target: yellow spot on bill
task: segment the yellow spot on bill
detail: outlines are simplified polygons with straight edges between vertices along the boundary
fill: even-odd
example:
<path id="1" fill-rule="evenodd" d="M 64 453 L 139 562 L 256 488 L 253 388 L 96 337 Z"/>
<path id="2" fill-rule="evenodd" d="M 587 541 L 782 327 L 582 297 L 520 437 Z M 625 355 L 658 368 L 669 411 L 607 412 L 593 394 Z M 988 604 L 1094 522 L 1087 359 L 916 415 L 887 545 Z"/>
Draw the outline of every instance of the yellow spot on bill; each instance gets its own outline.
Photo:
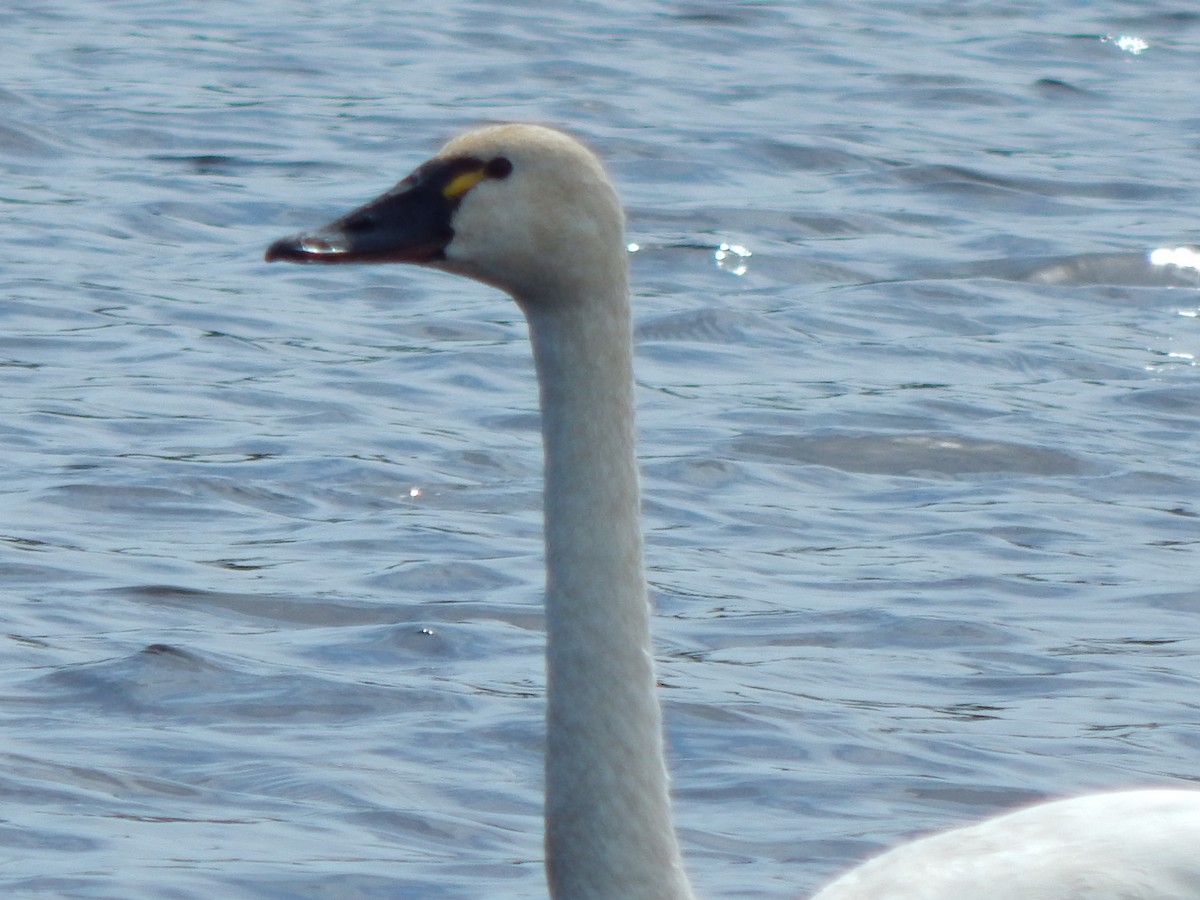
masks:
<path id="1" fill-rule="evenodd" d="M 443 189 L 444 196 L 449 199 L 457 199 L 461 197 L 468 191 L 485 178 L 484 168 L 480 168 L 462 173 L 453 178 Z"/>

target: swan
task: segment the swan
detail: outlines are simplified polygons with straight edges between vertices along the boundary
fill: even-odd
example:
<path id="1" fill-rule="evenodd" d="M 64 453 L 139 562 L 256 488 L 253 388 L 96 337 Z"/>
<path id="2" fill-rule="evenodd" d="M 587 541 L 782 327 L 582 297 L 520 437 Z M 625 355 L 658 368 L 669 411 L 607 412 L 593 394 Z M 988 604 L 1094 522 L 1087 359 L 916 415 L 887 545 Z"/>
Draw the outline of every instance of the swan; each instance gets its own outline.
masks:
<path id="1" fill-rule="evenodd" d="M 280 239 L 267 248 L 265 259 L 307 263 L 400 262 L 427 266 L 479 280 L 510 294 L 526 316 L 539 385 L 543 437 L 547 707 L 544 816 L 547 881 L 554 900 L 686 900 L 693 897 L 672 820 L 649 626 L 650 609 L 644 575 L 634 428 L 631 323 L 623 213 L 614 187 L 593 152 L 563 132 L 535 124 L 488 126 L 462 134 L 385 194 L 316 231 Z M 994 900 L 1128 900 L 1200 898 L 1200 791 L 1150 788 L 1050 802 L 903 845 L 860 866 L 827 886 L 813 900 L 959 900 L 974 894 Z"/>

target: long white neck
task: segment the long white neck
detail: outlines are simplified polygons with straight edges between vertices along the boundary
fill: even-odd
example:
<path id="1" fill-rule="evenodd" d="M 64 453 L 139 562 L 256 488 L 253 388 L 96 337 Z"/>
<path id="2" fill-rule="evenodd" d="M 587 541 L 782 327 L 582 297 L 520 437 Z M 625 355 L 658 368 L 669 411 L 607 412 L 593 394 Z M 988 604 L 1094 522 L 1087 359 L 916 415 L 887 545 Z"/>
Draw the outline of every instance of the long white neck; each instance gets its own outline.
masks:
<path id="1" fill-rule="evenodd" d="M 643 564 L 633 410 L 632 346 L 626 282 L 610 272 L 602 297 L 573 297 L 565 302 L 525 303 L 540 384 L 545 463 L 546 608 L 548 701 L 546 776 L 546 854 L 550 893 L 557 900 L 680 900 L 691 897 L 672 823 L 649 628 L 649 607 Z"/>

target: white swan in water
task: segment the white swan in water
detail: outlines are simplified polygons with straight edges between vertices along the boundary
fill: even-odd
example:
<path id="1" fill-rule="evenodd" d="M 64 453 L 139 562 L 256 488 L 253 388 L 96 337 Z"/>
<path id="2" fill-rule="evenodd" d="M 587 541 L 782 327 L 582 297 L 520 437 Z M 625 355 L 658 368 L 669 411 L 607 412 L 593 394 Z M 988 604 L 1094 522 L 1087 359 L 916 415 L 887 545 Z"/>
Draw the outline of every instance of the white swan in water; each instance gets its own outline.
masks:
<path id="1" fill-rule="evenodd" d="M 304 262 L 403 262 L 427 265 L 487 282 L 511 294 L 527 317 L 540 387 L 545 463 L 546 620 L 548 673 L 545 844 L 550 894 L 558 900 L 681 900 L 692 897 L 672 823 L 644 581 L 634 440 L 631 330 L 622 211 L 614 188 L 594 155 L 564 133 L 538 126 L 508 125 L 472 131 L 456 139 L 385 195 L 318 231 L 277 241 L 265 259 Z M 819 900 L 1050 900 L 1200 899 L 1200 791 L 1164 789 L 1110 793 L 1048 803 L 904 845 L 856 868 L 818 894 Z"/>

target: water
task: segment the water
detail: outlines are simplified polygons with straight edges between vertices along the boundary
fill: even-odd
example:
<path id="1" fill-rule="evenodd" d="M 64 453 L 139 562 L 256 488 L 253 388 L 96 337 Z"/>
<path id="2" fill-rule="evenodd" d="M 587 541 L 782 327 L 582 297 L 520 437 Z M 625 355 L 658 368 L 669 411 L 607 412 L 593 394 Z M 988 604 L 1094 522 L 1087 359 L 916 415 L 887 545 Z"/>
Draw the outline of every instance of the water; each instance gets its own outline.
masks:
<path id="1" fill-rule="evenodd" d="M 7 622 L 0 706 L 0 886 L 5 895 L 134 898 L 540 897 L 540 452 L 525 330 L 513 305 L 486 288 L 415 270 L 265 267 L 260 253 L 274 237 L 323 222 L 387 187 L 463 126 L 497 118 L 558 122 L 587 138 L 607 160 L 628 203 L 637 295 L 639 404 L 656 635 L 684 846 L 706 897 L 801 897 L 856 859 L 909 835 L 1052 794 L 1195 779 L 1200 772 L 1196 434 L 1200 425 L 1200 304 L 1189 256 L 1147 254 L 1196 241 L 1195 64 L 1200 18 L 1176 5 L 1145 3 L 609 3 L 93 4 L 73 0 L 6 7 L 0 130 L 6 248 L 0 279 L 1 578 Z"/>

